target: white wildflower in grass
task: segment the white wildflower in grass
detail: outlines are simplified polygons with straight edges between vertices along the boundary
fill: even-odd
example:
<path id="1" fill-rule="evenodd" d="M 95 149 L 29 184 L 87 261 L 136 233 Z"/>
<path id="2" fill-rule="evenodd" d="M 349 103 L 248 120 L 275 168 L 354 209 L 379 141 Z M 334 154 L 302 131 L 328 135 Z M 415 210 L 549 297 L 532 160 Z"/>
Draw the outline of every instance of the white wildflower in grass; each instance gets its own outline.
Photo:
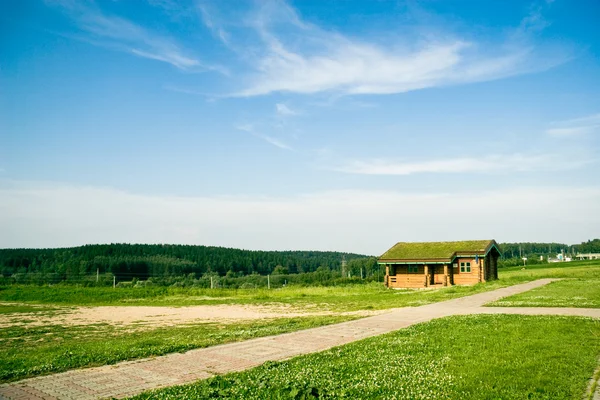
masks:
<path id="1" fill-rule="evenodd" d="M 281 399 L 489 399 L 503 398 L 560 399 L 581 397 L 588 379 L 595 367 L 600 349 L 600 321 L 586 318 L 506 315 L 471 315 L 445 318 L 418 325 L 389 334 L 367 339 L 319 353 L 299 357 L 283 362 L 268 362 L 257 368 L 243 372 L 224 375 L 189 385 L 164 389 L 139 395 L 138 399 Z"/>
<path id="2" fill-rule="evenodd" d="M 600 308 L 600 279 L 591 279 L 567 279 L 559 281 L 519 294 L 504 298 L 487 305 L 491 306 L 512 307 L 573 307 Z"/>

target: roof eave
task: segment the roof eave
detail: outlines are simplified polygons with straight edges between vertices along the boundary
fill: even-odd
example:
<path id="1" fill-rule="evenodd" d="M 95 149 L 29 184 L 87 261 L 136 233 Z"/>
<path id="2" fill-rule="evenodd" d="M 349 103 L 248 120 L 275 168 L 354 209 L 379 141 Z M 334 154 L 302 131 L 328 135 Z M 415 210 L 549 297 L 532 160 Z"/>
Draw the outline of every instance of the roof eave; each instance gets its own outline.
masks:
<path id="1" fill-rule="evenodd" d="M 453 260 L 452 259 L 446 258 L 429 258 L 425 259 L 378 259 L 378 263 L 384 264 L 399 263 L 428 263 L 426 262 L 435 263 L 449 263 Z"/>

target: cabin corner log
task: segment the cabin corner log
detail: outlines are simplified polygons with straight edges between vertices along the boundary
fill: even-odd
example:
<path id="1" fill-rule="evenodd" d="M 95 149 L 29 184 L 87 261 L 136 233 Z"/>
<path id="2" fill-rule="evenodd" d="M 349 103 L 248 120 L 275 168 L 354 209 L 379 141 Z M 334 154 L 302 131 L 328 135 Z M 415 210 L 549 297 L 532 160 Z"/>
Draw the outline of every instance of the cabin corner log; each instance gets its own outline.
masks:
<path id="1" fill-rule="evenodd" d="M 444 264 L 444 278 L 443 282 L 444 286 L 449 286 L 448 271 L 448 265 L 446 264 Z"/>

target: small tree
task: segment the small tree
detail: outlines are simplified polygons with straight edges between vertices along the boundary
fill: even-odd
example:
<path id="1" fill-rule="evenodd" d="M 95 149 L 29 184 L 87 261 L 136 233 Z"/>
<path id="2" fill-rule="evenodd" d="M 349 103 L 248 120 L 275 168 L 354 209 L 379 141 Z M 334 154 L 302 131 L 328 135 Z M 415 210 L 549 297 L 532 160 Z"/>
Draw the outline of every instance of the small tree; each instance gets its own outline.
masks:
<path id="1" fill-rule="evenodd" d="M 273 275 L 285 275 L 289 273 L 288 269 L 287 268 L 282 266 L 283 265 L 278 265 L 273 269 L 272 274 Z"/>

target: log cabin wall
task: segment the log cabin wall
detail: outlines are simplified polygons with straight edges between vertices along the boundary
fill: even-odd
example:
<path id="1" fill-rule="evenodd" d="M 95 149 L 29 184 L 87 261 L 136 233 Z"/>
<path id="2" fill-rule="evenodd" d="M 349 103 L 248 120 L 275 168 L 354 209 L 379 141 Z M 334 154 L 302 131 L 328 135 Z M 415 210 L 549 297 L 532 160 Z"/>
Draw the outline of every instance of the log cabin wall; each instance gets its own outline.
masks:
<path id="1" fill-rule="evenodd" d="M 482 262 L 482 258 L 479 259 L 479 263 L 477 265 L 474 258 L 457 258 L 455 261 L 457 267 L 453 269 L 454 277 L 453 275 L 455 285 L 472 285 L 476 284 L 480 282 L 480 275 L 482 275 Z M 467 263 L 470 268 L 470 273 L 468 270 Z M 464 263 L 464 266 L 460 265 Z"/>
<path id="2" fill-rule="evenodd" d="M 417 272 L 408 272 L 408 265 L 394 265 L 393 269 L 390 265 L 389 287 L 394 288 L 421 288 L 425 287 L 425 276 L 424 265 L 417 265 Z M 396 272 L 392 275 L 392 271 Z"/>

